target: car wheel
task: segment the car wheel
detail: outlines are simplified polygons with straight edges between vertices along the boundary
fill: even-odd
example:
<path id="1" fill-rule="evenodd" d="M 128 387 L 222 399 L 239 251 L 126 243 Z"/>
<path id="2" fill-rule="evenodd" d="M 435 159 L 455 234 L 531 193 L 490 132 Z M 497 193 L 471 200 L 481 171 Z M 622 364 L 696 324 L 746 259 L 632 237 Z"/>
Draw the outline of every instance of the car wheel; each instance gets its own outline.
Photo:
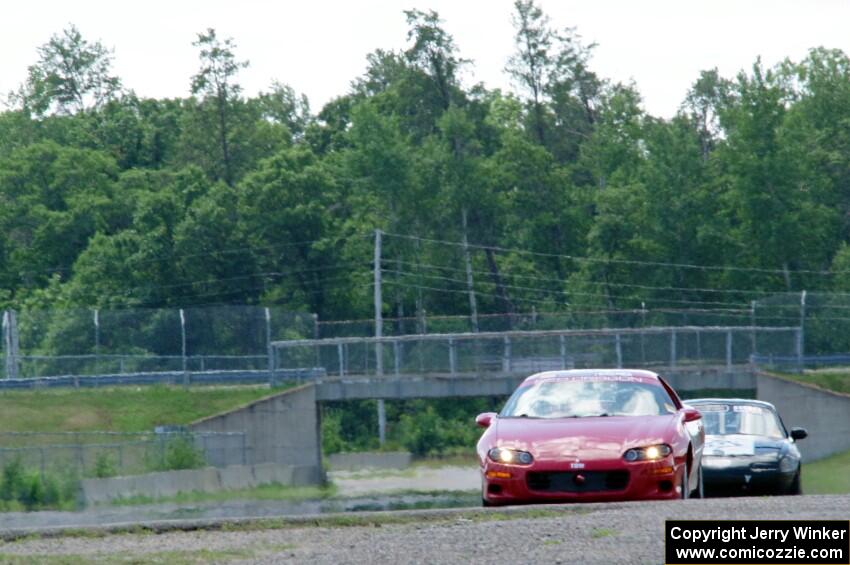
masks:
<path id="1" fill-rule="evenodd" d="M 694 497 L 701 499 L 705 497 L 704 492 L 703 470 L 701 464 L 698 471 L 698 484 L 696 490 L 695 488 L 695 493 Z"/>
<path id="2" fill-rule="evenodd" d="M 683 476 L 680 487 L 681 487 L 681 497 L 683 500 L 690 498 L 689 475 L 689 469 L 686 464 L 684 471 Z"/>
<path id="3" fill-rule="evenodd" d="M 792 495 L 802 495 L 801 480 L 801 469 L 799 469 L 795 476 L 791 484 L 788 489 L 787 494 Z"/>
<path id="4" fill-rule="evenodd" d="M 495 504 L 482 497 L 482 506 L 485 507 L 491 507 L 495 506 Z"/>

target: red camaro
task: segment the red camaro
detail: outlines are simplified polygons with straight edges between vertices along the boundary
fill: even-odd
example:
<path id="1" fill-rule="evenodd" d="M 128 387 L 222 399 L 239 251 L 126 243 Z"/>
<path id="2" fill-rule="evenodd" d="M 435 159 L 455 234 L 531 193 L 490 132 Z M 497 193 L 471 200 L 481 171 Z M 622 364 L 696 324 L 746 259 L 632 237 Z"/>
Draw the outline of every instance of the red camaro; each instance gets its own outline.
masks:
<path id="1" fill-rule="evenodd" d="M 482 473 L 482 497 L 485 505 L 551 501 L 555 502 L 685 498 L 702 495 L 702 456 L 704 433 L 700 412 L 684 405 L 670 386 L 654 372 L 635 370 L 570 370 L 540 373 L 529 377 L 518 387 L 499 414 L 487 413 L 478 416 L 476 422 L 487 429 L 476 446 Z"/>

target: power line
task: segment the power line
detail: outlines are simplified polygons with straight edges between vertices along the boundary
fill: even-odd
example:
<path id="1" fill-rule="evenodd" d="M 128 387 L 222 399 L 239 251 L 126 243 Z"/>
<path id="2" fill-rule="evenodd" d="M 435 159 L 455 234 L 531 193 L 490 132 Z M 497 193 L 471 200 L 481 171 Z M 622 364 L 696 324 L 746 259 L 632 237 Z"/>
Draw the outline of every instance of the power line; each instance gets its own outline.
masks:
<path id="1" fill-rule="evenodd" d="M 451 289 L 415 284 L 406 283 L 392 280 L 386 280 L 383 284 L 389 284 L 407 288 L 447 293 L 455 293 L 466 294 L 468 290 Z M 567 302 L 554 302 L 551 300 L 543 300 L 514 296 L 510 298 L 517 301 L 538 304 L 546 304 L 552 306 L 562 306 L 569 307 L 572 305 Z M 476 295 L 495 298 L 500 300 L 504 300 L 502 296 L 495 294 L 476 291 Z M 636 298 L 622 297 L 623 299 L 635 301 L 642 301 Z M 678 302 L 664 299 L 660 299 L 655 302 Z M 590 295 L 593 296 L 599 296 L 604 297 L 604 295 Z M 719 303 L 726 304 L 737 305 L 732 303 Z M 537 289 L 544 293 L 541 289 Z"/>
<path id="2" fill-rule="evenodd" d="M 768 269 L 753 267 L 727 266 L 716 266 L 654 261 L 645 261 L 621 259 L 584 257 L 572 255 L 539 252 L 515 248 L 475 244 L 470 243 L 468 247 L 505 253 L 515 253 L 543 257 L 567 259 L 579 262 L 606 263 L 675 268 L 702 270 L 753 272 L 768 274 L 784 275 L 790 273 L 798 273 L 819 275 L 850 274 L 850 271 L 836 271 L 797 269 L 792 270 Z M 462 243 L 452 241 L 384 232 L 387 236 L 429 243 L 460 247 Z"/>
<path id="3" fill-rule="evenodd" d="M 679 291 L 733 294 L 752 294 L 766 297 L 784 294 L 799 296 L 799 292 L 791 292 L 787 291 L 767 293 L 763 291 L 736 289 L 714 289 L 694 287 L 683 287 L 661 286 L 606 282 L 583 281 L 580 283 L 597 286 L 608 286 L 649 290 Z M 462 273 L 466 271 L 460 268 L 436 265 L 399 260 L 386 260 L 387 263 L 395 263 L 435 270 L 448 270 Z M 513 273 L 503 269 L 498 273 L 503 276 L 559 283 L 564 283 L 563 279 Z M 479 270 L 471 270 L 475 274 L 492 276 L 492 272 Z"/>
<path id="4" fill-rule="evenodd" d="M 546 293 L 553 294 L 559 294 L 565 296 L 584 296 L 602 298 L 612 298 L 607 294 L 591 293 L 576 291 L 575 292 L 569 291 L 503 284 L 501 286 L 508 289 Z M 649 299 L 633 297 L 616 297 L 616 298 L 640 301 L 645 301 L 652 300 L 658 302 L 666 302 L 682 304 L 710 305 L 727 306 L 741 306 L 741 303 L 733 302 L 686 300 L 681 300 L 662 298 Z M 392 270 L 386 270 L 383 272 L 398 274 L 403 276 L 416 277 L 423 277 L 429 279 L 447 281 L 463 285 L 463 281 L 446 277 Z M 485 284 L 495 285 L 495 283 L 480 283 Z"/>

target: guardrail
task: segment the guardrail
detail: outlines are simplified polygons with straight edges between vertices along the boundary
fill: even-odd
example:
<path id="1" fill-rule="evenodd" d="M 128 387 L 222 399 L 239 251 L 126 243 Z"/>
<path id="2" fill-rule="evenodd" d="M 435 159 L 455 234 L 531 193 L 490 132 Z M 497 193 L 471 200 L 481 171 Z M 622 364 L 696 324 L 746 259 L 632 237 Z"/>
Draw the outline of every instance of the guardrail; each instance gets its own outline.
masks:
<path id="1" fill-rule="evenodd" d="M 353 337 L 272 342 L 273 366 L 281 369 L 309 365 L 322 368 L 330 375 L 343 377 L 349 375 L 421 374 L 438 373 L 453 375 L 464 374 L 512 373 L 583 367 L 657 367 L 674 368 L 680 365 L 726 365 L 749 364 L 752 355 L 802 355 L 802 330 L 796 327 L 722 326 L 678 326 L 674 327 L 524 331 L 409 335 L 361 338 Z"/>

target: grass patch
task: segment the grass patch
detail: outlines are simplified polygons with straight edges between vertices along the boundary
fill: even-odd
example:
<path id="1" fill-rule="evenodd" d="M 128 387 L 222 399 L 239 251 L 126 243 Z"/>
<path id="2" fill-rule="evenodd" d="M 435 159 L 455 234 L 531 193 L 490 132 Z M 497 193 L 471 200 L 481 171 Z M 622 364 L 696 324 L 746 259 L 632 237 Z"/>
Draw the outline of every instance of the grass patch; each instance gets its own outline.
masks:
<path id="1" fill-rule="evenodd" d="M 275 392 L 264 386 L 205 387 L 145 386 L 90 389 L 75 389 L 12 391 L 0 393 L 0 430 L 9 431 L 109 431 L 130 432 L 149 431 L 159 425 L 184 425 L 198 419 L 231 409 L 269 395 Z"/>
<path id="2" fill-rule="evenodd" d="M 239 489 L 208 493 L 197 491 L 182 493 L 169 497 L 156 498 L 144 496 L 138 496 L 116 499 L 108 504 L 115 506 L 131 506 L 158 503 L 188 503 L 219 502 L 235 500 L 285 500 L 292 501 L 326 499 L 337 495 L 336 488 L 332 486 L 322 487 L 294 487 L 277 484 L 269 484 L 247 489 Z"/>
<path id="3" fill-rule="evenodd" d="M 783 378 L 803 383 L 815 385 L 821 388 L 832 391 L 841 393 L 850 394 L 850 370 L 846 369 L 823 369 L 821 370 L 806 371 L 802 373 L 767 373 Z"/>
<path id="4" fill-rule="evenodd" d="M 802 486 L 804 494 L 843 494 L 850 493 L 850 450 L 824 459 L 803 465 L 802 480 Z"/>

